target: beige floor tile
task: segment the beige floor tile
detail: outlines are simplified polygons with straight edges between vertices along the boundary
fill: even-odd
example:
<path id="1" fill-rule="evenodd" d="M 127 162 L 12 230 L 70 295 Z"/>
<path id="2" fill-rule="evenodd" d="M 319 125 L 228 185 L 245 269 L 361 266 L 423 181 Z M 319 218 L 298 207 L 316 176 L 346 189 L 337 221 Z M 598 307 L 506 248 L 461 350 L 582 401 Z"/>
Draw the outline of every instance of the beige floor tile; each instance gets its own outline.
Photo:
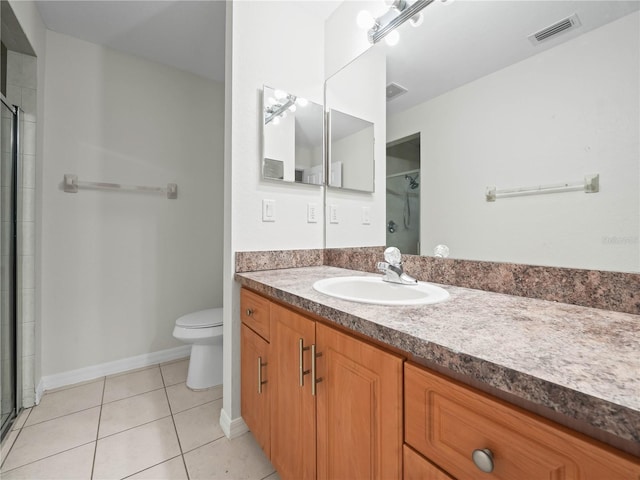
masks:
<path id="1" fill-rule="evenodd" d="M 184 455 L 189 475 L 191 480 L 206 479 L 260 480 L 273 473 L 274 469 L 251 434 L 247 433 L 237 438 L 230 440 L 225 437 L 196 449 Z"/>
<path id="2" fill-rule="evenodd" d="M 164 418 L 99 440 L 96 450 L 93 479 L 106 479 L 123 478 L 163 462 L 181 454 L 172 418 Z"/>
<path id="3" fill-rule="evenodd" d="M 73 388 L 67 389 L 53 393 L 46 393 L 42 398 L 39 405 L 33 408 L 26 421 L 25 426 L 29 426 L 58 417 L 101 405 L 104 383 L 101 379 L 101 381 L 90 383 Z"/>
<path id="4" fill-rule="evenodd" d="M 205 390 L 199 391 L 193 391 L 187 388 L 185 383 L 181 383 L 179 384 L 170 386 L 166 388 L 169 399 L 170 406 L 173 414 L 175 414 L 196 406 L 200 405 L 222 398 L 222 385 Z"/>
<path id="5" fill-rule="evenodd" d="M 188 480 L 183 460 L 181 455 L 170 460 L 126 478 L 128 479 L 143 480 Z"/>
<path id="6" fill-rule="evenodd" d="M 277 472 L 275 472 L 270 475 L 264 478 L 263 480 L 280 480 L 280 478 Z"/>
<path id="7" fill-rule="evenodd" d="M 10 451 L 14 443 L 18 436 L 19 432 L 20 431 L 14 430 L 7 434 L 1 445 L 0 464 L 4 461 L 7 455 Z"/>
<path id="8" fill-rule="evenodd" d="M 153 367 L 147 368 L 130 373 L 106 378 L 105 382 L 104 403 L 111 402 L 164 387 L 160 370 L 158 365 Z"/>
<path id="9" fill-rule="evenodd" d="M 93 408 L 23 428 L 13 446 L 3 466 L 3 470 L 10 470 L 81 445 L 95 441 L 97 435 L 98 421 L 100 413 L 100 407 Z"/>
<path id="10" fill-rule="evenodd" d="M 32 408 L 27 408 L 23 410 L 22 411 L 18 416 L 12 427 L 12 430 L 18 430 L 23 427 L 32 410 Z"/>
<path id="11" fill-rule="evenodd" d="M 171 415 L 166 394 L 164 389 L 158 389 L 153 391 L 105 404 L 102 409 L 99 430 L 99 438 L 114 434 Z"/>
<path id="12" fill-rule="evenodd" d="M 188 358 L 182 361 L 166 364 L 160 365 L 165 386 L 168 386 L 186 382 L 188 370 L 189 362 Z"/>
<path id="13" fill-rule="evenodd" d="M 40 460 L 7 472 L 2 473 L 2 480 L 15 480 L 19 479 L 30 480 L 36 479 L 40 480 L 61 479 L 67 480 L 78 479 L 87 479 L 91 477 L 92 466 L 95 447 L 95 442 L 93 442 Z"/>
<path id="14" fill-rule="evenodd" d="M 222 405 L 222 398 L 213 402 L 207 403 L 179 413 L 174 416 L 175 424 L 183 453 L 225 436 L 219 424 L 220 412 Z"/>

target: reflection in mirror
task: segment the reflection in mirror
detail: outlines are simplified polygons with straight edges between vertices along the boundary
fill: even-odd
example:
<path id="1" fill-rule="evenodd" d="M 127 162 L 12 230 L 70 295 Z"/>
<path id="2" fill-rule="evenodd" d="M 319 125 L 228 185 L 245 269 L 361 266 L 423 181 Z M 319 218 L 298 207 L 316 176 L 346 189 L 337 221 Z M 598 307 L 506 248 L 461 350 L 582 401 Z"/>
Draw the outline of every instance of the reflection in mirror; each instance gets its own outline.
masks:
<path id="1" fill-rule="evenodd" d="M 265 179 L 321 185 L 323 181 L 323 106 L 278 89 L 265 86 L 263 90 L 263 142 L 262 174 Z"/>
<path id="2" fill-rule="evenodd" d="M 370 192 L 374 191 L 374 123 L 362 119 L 330 108 L 329 113 L 329 186 L 361 191 Z"/>
<path id="3" fill-rule="evenodd" d="M 612 1 L 557 1 L 549 2 L 525 1 L 434 2 L 425 12 L 422 28 L 401 27 L 401 42 L 395 48 L 380 44 L 373 46 L 387 54 L 387 85 L 394 83 L 408 92 L 387 99 L 387 144 L 412 135 L 420 134 L 420 253 L 432 256 L 435 246 L 447 244 L 452 258 L 631 272 L 640 272 L 640 12 L 640 2 Z M 599 192 L 567 191 L 486 200 L 487 187 L 502 189 L 570 184 L 599 174 Z M 395 219 L 397 230 L 404 224 Z"/>

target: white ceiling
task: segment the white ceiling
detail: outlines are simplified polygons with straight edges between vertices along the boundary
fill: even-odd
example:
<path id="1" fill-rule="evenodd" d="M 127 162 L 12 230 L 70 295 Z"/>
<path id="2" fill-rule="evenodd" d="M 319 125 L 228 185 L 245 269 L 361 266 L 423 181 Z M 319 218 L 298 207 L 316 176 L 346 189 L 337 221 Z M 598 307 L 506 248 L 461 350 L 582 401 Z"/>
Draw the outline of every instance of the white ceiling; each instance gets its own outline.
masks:
<path id="1" fill-rule="evenodd" d="M 417 28 L 412 28 L 407 22 L 399 28 L 400 41 L 395 47 L 388 47 L 383 40 L 374 48 L 384 48 L 387 55 L 387 84 L 394 81 L 409 91 L 387 102 L 387 114 L 396 113 L 541 52 L 635 11 L 640 9 L 640 1 L 608 0 L 555 0 L 551 1 L 531 0 L 451 0 L 446 3 L 437 1 L 423 10 L 424 22 Z M 578 15 L 582 25 L 574 30 L 568 30 L 537 45 L 532 44 L 528 36 L 575 13 Z"/>
<path id="2" fill-rule="evenodd" d="M 185 70 L 220 82 L 224 81 L 225 34 L 225 14 L 226 2 L 222 0 L 122 0 L 118 1 L 88 0 L 61 1 L 56 0 L 40 0 L 35 3 L 48 29 Z M 332 0 L 288 2 L 303 9 L 310 15 L 327 18 L 341 2 Z"/>

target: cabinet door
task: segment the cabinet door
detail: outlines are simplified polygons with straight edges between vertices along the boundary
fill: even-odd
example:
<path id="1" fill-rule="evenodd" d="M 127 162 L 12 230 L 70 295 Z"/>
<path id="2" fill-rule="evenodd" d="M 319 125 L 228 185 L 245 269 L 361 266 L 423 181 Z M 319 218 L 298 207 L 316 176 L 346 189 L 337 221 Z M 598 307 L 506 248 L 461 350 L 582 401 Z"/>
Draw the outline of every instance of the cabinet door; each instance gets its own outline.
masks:
<path id="1" fill-rule="evenodd" d="M 317 376 L 320 381 L 317 385 L 318 479 L 398 479 L 402 477 L 402 358 L 324 325 L 316 324 L 317 350 Z"/>
<path id="2" fill-rule="evenodd" d="M 616 453 L 611 449 L 587 439 L 560 426 L 420 367 L 407 364 L 405 368 L 405 426 L 406 442 L 429 459 L 457 477 L 463 479 L 482 479 L 489 478 L 506 480 L 521 479 L 607 480 L 627 480 L 640 478 L 640 463 L 631 457 Z M 477 468 L 472 458 L 475 449 L 482 455 L 485 465 L 494 465 L 490 476 Z"/>
<path id="3" fill-rule="evenodd" d="M 311 391 L 311 373 L 303 374 L 303 385 L 300 384 L 300 370 L 305 372 L 311 368 L 311 349 L 300 351 L 300 338 L 304 349 L 311 346 L 315 341 L 315 322 L 292 311 L 271 303 L 271 363 L 273 367 L 271 371 L 273 383 L 271 393 L 271 461 L 283 480 L 315 479 L 316 471 L 316 418 L 315 399 Z"/>
<path id="4" fill-rule="evenodd" d="M 403 462 L 404 466 L 403 471 L 403 480 L 454 480 L 452 477 L 442 471 L 412 449 L 406 445 L 403 446 Z"/>
<path id="5" fill-rule="evenodd" d="M 241 324 L 241 412 L 245 422 L 267 456 L 270 457 L 270 414 L 269 395 L 271 386 L 269 382 L 269 344 L 244 324 Z"/>

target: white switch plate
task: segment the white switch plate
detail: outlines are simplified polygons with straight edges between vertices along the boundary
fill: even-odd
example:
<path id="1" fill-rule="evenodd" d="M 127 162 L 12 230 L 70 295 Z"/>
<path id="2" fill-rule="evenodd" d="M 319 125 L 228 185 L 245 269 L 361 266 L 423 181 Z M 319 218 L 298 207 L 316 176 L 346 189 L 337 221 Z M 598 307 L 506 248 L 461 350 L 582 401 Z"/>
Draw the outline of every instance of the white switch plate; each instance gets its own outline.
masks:
<path id="1" fill-rule="evenodd" d="M 338 206 L 336 205 L 330 205 L 329 208 L 329 222 L 332 224 L 337 224 L 339 223 L 338 212 Z"/>
<path id="2" fill-rule="evenodd" d="M 366 206 L 363 206 L 362 209 L 361 216 L 362 224 L 365 225 L 370 225 L 370 207 Z"/>
<path id="3" fill-rule="evenodd" d="M 262 222 L 275 222 L 275 200 L 267 199 L 263 199 L 262 204 Z"/>
<path id="4" fill-rule="evenodd" d="M 307 222 L 310 223 L 317 223 L 318 219 L 317 218 L 318 214 L 317 209 L 318 211 L 318 205 L 315 203 L 308 203 L 307 206 Z"/>

